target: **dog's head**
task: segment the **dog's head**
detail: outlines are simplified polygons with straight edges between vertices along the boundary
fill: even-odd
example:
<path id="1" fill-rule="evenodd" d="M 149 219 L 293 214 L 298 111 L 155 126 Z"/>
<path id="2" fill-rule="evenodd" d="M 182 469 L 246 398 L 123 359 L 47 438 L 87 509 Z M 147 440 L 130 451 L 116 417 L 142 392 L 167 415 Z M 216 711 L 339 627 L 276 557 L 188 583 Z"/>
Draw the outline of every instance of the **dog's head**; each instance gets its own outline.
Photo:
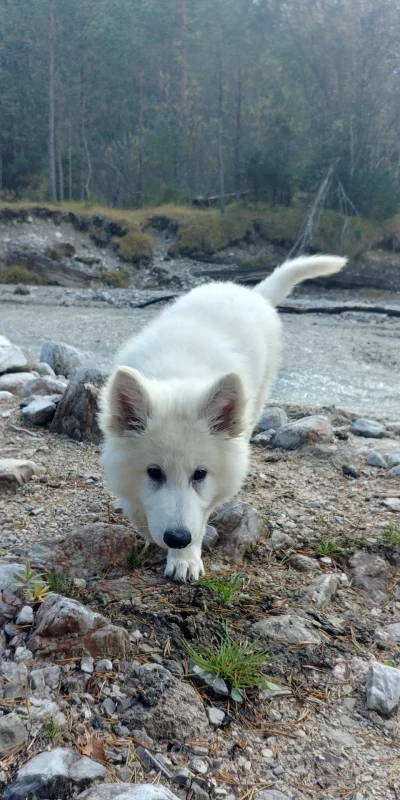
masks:
<path id="1" fill-rule="evenodd" d="M 247 470 L 248 451 L 246 439 L 243 435 L 246 402 L 242 382 L 237 374 L 228 374 L 209 386 L 191 381 L 155 381 L 146 379 L 138 371 L 123 366 L 114 373 L 103 391 L 101 400 L 100 425 L 106 437 L 102 461 L 111 490 L 135 509 L 137 522 L 146 526 L 154 542 L 163 547 L 181 549 L 202 538 L 208 516 L 219 505 L 238 491 Z"/>

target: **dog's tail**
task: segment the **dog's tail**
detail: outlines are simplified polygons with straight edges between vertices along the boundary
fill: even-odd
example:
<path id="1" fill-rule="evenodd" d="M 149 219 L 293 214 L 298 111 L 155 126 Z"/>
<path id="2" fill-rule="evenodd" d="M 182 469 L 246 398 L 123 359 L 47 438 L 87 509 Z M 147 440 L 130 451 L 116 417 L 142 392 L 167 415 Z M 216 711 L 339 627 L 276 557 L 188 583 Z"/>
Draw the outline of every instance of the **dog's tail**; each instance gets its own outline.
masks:
<path id="1" fill-rule="evenodd" d="M 339 272 L 347 262 L 347 258 L 327 255 L 318 255 L 316 256 L 306 256 L 287 261 L 276 268 L 272 274 L 254 287 L 254 290 L 259 293 L 275 307 L 291 292 L 295 285 L 305 280 Z"/>

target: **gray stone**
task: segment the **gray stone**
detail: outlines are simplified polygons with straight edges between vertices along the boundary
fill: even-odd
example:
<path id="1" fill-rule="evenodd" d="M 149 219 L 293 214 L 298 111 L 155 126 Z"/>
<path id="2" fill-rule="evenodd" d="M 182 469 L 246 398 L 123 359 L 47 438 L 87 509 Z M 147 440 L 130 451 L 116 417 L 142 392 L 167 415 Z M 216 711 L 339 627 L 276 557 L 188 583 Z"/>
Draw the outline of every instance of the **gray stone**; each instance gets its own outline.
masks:
<path id="1" fill-rule="evenodd" d="M 206 552 L 210 552 L 215 548 L 218 543 L 219 539 L 218 531 L 211 525 L 206 525 L 205 534 L 202 543 L 202 547 Z"/>
<path id="2" fill-rule="evenodd" d="M 95 668 L 96 672 L 101 673 L 112 672 L 113 670 L 113 665 L 111 660 L 107 659 L 101 659 L 101 660 L 97 662 Z"/>
<path id="3" fill-rule="evenodd" d="M 381 468 L 387 468 L 387 463 L 385 459 L 379 452 L 375 451 L 371 451 L 368 455 L 367 460 L 367 464 L 374 467 Z"/>
<path id="4" fill-rule="evenodd" d="M 206 714 L 197 694 L 193 687 L 176 679 L 170 672 L 157 664 L 147 664 L 140 666 L 134 666 L 129 674 L 125 673 L 124 694 L 132 693 L 132 706 L 120 715 L 120 719 L 123 724 L 133 728 L 144 727 L 149 736 L 159 739 L 177 740 L 181 741 L 190 738 L 201 738 L 209 730 L 209 726 Z"/>
<path id="5" fill-rule="evenodd" d="M 387 458 L 388 464 L 390 467 L 394 467 L 400 465 L 400 452 L 390 454 Z"/>
<path id="6" fill-rule="evenodd" d="M 35 365 L 35 371 L 42 377 L 48 376 L 51 377 L 55 378 L 56 376 L 54 371 L 50 365 L 45 362 L 40 362 Z"/>
<path id="7" fill-rule="evenodd" d="M 207 707 L 207 713 L 210 724 L 214 726 L 214 727 L 218 727 L 222 725 L 225 718 L 225 712 L 217 707 Z"/>
<path id="8" fill-rule="evenodd" d="M 395 623 L 388 624 L 385 630 L 389 642 L 400 643 L 400 622 Z"/>
<path id="9" fill-rule="evenodd" d="M 64 713 L 62 712 L 57 704 L 48 698 L 40 698 L 30 695 L 28 704 L 29 716 L 32 721 L 46 722 L 50 719 L 58 726 L 61 728 L 67 726 L 67 719 Z"/>
<path id="10" fill-rule="evenodd" d="M 295 540 L 289 535 L 281 531 L 274 531 L 271 535 L 270 540 L 269 540 L 272 548 L 275 552 L 284 551 L 291 548 L 295 544 Z"/>
<path id="11" fill-rule="evenodd" d="M 215 674 L 210 673 L 196 664 L 190 664 L 190 672 L 199 685 L 208 689 L 213 694 L 218 697 L 225 697 L 229 696 L 229 690 L 224 680 L 215 676 Z"/>
<path id="12" fill-rule="evenodd" d="M 36 463 L 30 460 L 9 458 L 0 458 L 0 493 L 7 492 L 16 492 L 19 487 L 30 481 L 33 475 L 39 475 L 39 469 Z"/>
<path id="13" fill-rule="evenodd" d="M 268 447 L 275 432 L 275 431 L 271 432 L 261 432 L 257 434 L 252 437 L 251 442 L 255 446 L 263 448 Z"/>
<path id="14" fill-rule="evenodd" d="M 319 644 L 321 640 L 319 635 L 315 629 L 311 628 L 309 622 L 301 616 L 293 614 L 284 614 L 286 615 L 271 616 L 254 623 L 251 627 L 254 634 L 259 637 L 276 641 L 280 641 L 285 644 Z"/>
<path id="15" fill-rule="evenodd" d="M 102 709 L 105 714 L 109 717 L 113 717 L 116 711 L 116 706 L 114 702 L 111 698 L 106 698 L 106 699 L 102 704 Z"/>
<path id="16" fill-rule="evenodd" d="M 89 353 L 81 351 L 74 347 L 63 342 L 49 341 L 43 345 L 40 355 L 40 361 L 48 364 L 57 375 L 62 375 L 68 378 L 75 373 L 77 369 L 92 364 L 94 359 L 93 355 Z"/>
<path id="17" fill-rule="evenodd" d="M 88 674 L 92 674 L 94 670 L 94 661 L 93 657 L 89 656 L 85 656 L 81 661 L 80 667 L 82 671 Z"/>
<path id="18" fill-rule="evenodd" d="M 376 664 L 371 666 L 368 673 L 366 686 L 367 704 L 367 708 L 378 711 L 383 714 L 388 715 L 397 705 L 400 698 L 400 670 L 381 664 Z"/>
<path id="19" fill-rule="evenodd" d="M 321 575 L 311 588 L 312 600 L 315 604 L 317 608 L 322 608 L 332 600 L 338 589 L 340 584 L 340 577 L 335 574 Z"/>
<path id="20" fill-rule="evenodd" d="M 190 767 L 193 772 L 199 775 L 206 775 L 209 771 L 210 766 L 208 762 L 203 759 L 198 757 L 193 757 L 195 758 L 190 759 Z"/>
<path id="21" fill-rule="evenodd" d="M 292 568 L 299 572 L 307 572 L 320 571 L 320 567 L 317 560 L 297 553 L 293 553 L 289 559 L 289 563 Z"/>
<path id="22" fill-rule="evenodd" d="M 16 714 L 13 713 L 0 717 L 0 758 L 4 758 L 11 749 L 27 741 L 28 736 L 26 728 L 21 719 Z"/>
<path id="23" fill-rule="evenodd" d="M 11 392 L 2 390 L 1 392 L 0 390 L 0 402 L 4 402 L 5 403 L 11 401 L 15 401 L 15 397 L 14 396 Z"/>
<path id="24" fill-rule="evenodd" d="M 391 498 L 385 498 L 382 502 L 383 506 L 384 505 L 390 510 L 394 512 L 400 512 L 400 498 L 395 498 L 389 497 Z"/>
<path id="25" fill-rule="evenodd" d="M 239 500 L 230 500 L 210 516 L 210 523 L 216 527 L 220 538 L 219 549 L 231 561 L 241 562 L 249 546 L 259 541 L 266 529 L 261 516 L 250 504 Z"/>
<path id="26" fill-rule="evenodd" d="M 17 284 L 14 290 L 14 295 L 26 296 L 31 294 L 31 287 L 24 284 Z"/>
<path id="27" fill-rule="evenodd" d="M 12 373 L 28 371 L 29 367 L 27 359 L 20 347 L 13 344 L 5 337 L 0 335 L 0 375 L 10 372 Z"/>
<path id="28" fill-rule="evenodd" d="M 105 374 L 94 368 L 80 368 L 74 374 L 69 383 L 67 388 L 58 405 L 56 413 L 51 424 L 51 432 L 66 435 L 78 441 L 90 441 L 96 444 L 101 443 L 102 435 L 98 423 L 98 398 L 106 378 Z"/>
<path id="29" fill-rule="evenodd" d="M 25 385 L 37 376 L 30 372 L 16 372 L 14 373 L 8 373 L 0 376 L 0 391 L 7 391 L 18 397 L 22 396 Z"/>
<path id="30" fill-rule="evenodd" d="M 288 418 L 286 412 L 282 409 L 278 407 L 271 407 L 265 409 L 261 415 L 255 427 L 254 432 L 255 434 L 273 429 L 276 431 L 288 422 Z"/>
<path id="31" fill-rule="evenodd" d="M 24 606 L 19 613 L 16 619 L 16 624 L 25 626 L 26 625 L 32 625 L 34 620 L 34 613 L 32 607 L 28 606 Z"/>
<path id="32" fill-rule="evenodd" d="M 43 376 L 32 379 L 23 386 L 22 397 L 37 396 L 62 395 L 66 389 L 68 385 L 66 381 L 63 381 L 51 376 Z"/>
<path id="33" fill-rule="evenodd" d="M 353 422 L 350 428 L 350 432 L 356 435 L 371 438 L 383 438 L 386 434 L 386 426 L 376 421 L 360 418 Z"/>
<path id="34" fill-rule="evenodd" d="M 267 789 L 256 793 L 254 796 L 254 800 L 291 800 L 286 794 L 284 794 L 278 790 L 274 789 Z"/>
<path id="35" fill-rule="evenodd" d="M 102 765 L 85 756 L 75 753 L 72 749 L 59 747 L 48 752 L 43 752 L 36 756 L 19 769 L 15 781 L 5 789 L 2 800 L 24 800 L 29 797 L 42 798 L 48 800 L 55 800 L 61 797 L 70 797 L 75 792 L 86 788 L 95 782 L 104 780 L 109 774 L 106 768 Z"/>
<path id="36" fill-rule="evenodd" d="M 271 441 L 271 447 L 276 448 L 281 448 L 287 450 L 292 450 L 317 442 L 331 441 L 333 437 L 333 429 L 331 424 L 327 418 L 322 416 L 308 416 L 300 419 L 294 422 L 286 424 L 277 430 Z"/>
<path id="37" fill-rule="evenodd" d="M 55 414 L 59 395 L 50 395 L 37 398 L 28 403 L 21 411 L 21 421 L 25 424 L 35 426 L 44 426 L 51 422 Z"/>
<path id="38" fill-rule="evenodd" d="M 18 663 L 2 660 L 0 663 L 0 674 L 4 681 L 4 697 L 9 698 L 25 698 L 28 673 L 27 666 L 23 663 Z"/>
<path id="39" fill-rule="evenodd" d="M 396 465 L 390 469 L 388 474 L 395 478 L 400 479 L 400 465 Z"/>
<path id="40" fill-rule="evenodd" d="M 35 696 L 42 698 L 51 698 L 58 693 L 61 676 L 61 668 L 57 665 L 47 667 L 34 670 L 30 673 L 30 682 L 31 690 Z"/>
<path id="41" fill-rule="evenodd" d="M 387 600 L 388 563 L 378 555 L 362 551 L 357 551 L 352 557 L 349 563 L 350 570 L 353 580 L 353 586 L 362 590 L 366 601 L 373 605 L 380 604 L 384 604 Z"/>
<path id="42" fill-rule="evenodd" d="M 164 786 L 151 784 L 130 784 L 132 783 L 120 784 L 113 783 L 111 784 L 104 784 L 88 790 L 78 796 L 77 800 L 179 800 L 179 798 Z"/>
<path id="43" fill-rule="evenodd" d="M 15 618 L 15 613 L 22 607 L 23 602 L 19 595 L 24 568 L 21 564 L 15 563 L 0 564 L 0 626 Z"/>

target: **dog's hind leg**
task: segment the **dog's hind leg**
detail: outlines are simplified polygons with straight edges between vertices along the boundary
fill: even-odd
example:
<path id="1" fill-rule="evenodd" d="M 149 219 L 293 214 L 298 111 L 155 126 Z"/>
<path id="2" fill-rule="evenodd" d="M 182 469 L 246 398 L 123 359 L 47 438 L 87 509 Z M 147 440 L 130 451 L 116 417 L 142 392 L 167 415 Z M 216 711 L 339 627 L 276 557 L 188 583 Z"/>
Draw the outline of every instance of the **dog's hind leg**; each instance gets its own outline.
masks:
<path id="1" fill-rule="evenodd" d="M 201 556 L 201 541 L 182 549 L 169 549 L 164 576 L 173 578 L 177 581 L 186 582 L 187 578 L 198 580 L 200 576 L 204 574 L 204 568 Z"/>

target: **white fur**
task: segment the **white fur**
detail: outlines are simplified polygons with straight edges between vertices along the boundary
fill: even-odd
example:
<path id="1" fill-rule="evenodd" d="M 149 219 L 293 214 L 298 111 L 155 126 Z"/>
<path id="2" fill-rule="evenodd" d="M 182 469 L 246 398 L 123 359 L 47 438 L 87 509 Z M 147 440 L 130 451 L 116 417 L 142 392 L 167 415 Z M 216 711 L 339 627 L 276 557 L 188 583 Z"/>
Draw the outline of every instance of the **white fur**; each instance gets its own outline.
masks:
<path id="1" fill-rule="evenodd" d="M 250 437 L 267 399 L 270 387 L 279 367 L 281 322 L 274 308 L 301 280 L 337 272 L 346 264 L 346 259 L 332 256 L 316 256 L 286 262 L 252 290 L 232 283 L 212 283 L 193 290 L 179 299 L 138 335 L 129 341 L 116 356 L 116 368 L 102 394 L 100 420 L 105 439 L 102 461 L 111 490 L 121 498 L 128 517 L 135 522 L 144 538 L 166 548 L 163 538 L 166 531 L 185 528 L 191 535 L 191 544 L 183 549 L 168 549 L 166 575 L 182 580 L 202 574 L 201 545 L 207 520 L 212 511 L 237 493 L 247 473 Z M 147 476 L 147 468 L 159 466 L 166 477 L 162 484 L 156 484 Z M 196 483 L 192 478 L 197 469 L 207 470 L 207 478 Z"/>

